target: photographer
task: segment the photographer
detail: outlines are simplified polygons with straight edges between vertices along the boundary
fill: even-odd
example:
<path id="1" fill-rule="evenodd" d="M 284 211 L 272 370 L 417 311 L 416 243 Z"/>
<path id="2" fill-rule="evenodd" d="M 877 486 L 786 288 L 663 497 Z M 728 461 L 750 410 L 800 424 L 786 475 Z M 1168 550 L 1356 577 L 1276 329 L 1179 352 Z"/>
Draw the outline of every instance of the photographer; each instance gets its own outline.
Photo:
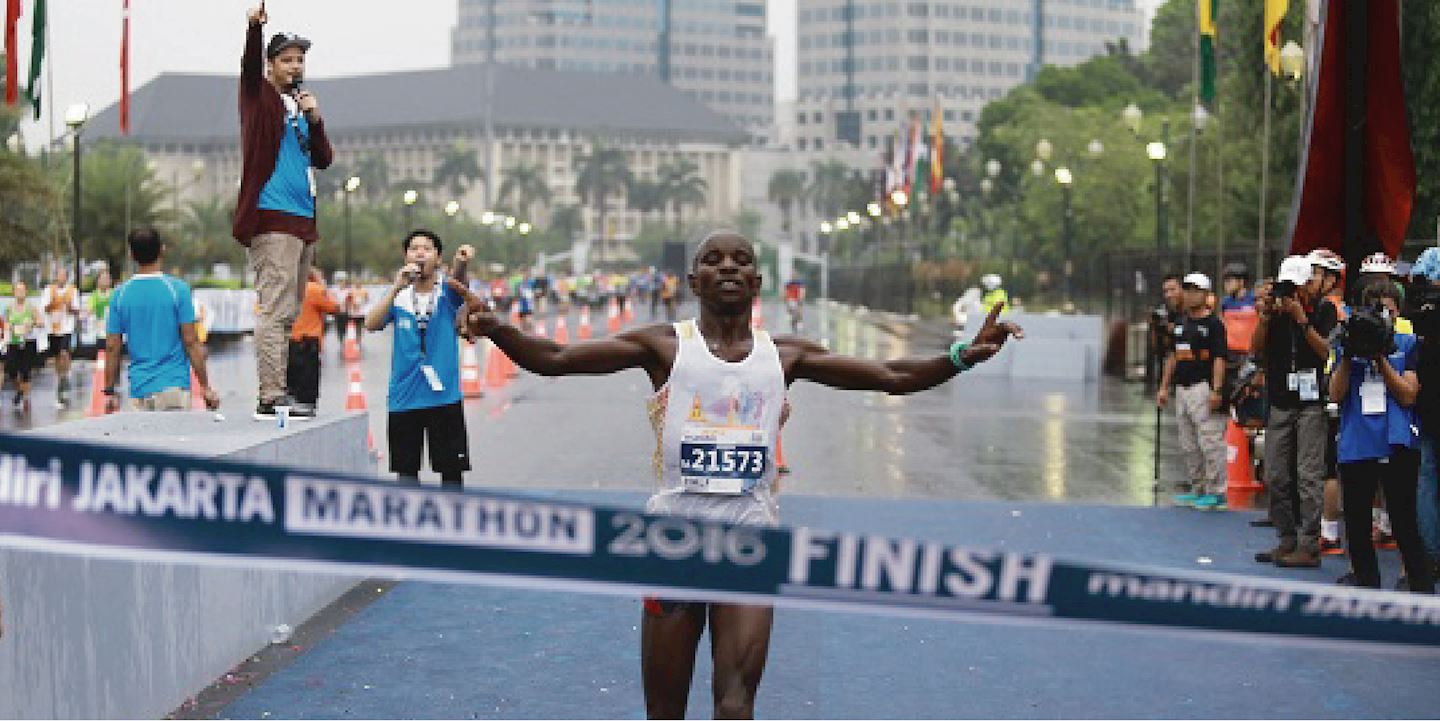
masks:
<path id="1" fill-rule="evenodd" d="M 1285 567 L 1316 567 L 1320 564 L 1318 542 L 1320 526 L 1327 433 L 1321 379 L 1330 350 L 1325 338 L 1335 326 L 1337 315 L 1333 305 L 1321 302 L 1325 273 L 1304 256 L 1288 256 L 1282 263 L 1273 286 L 1262 289 L 1257 303 L 1260 315 L 1251 344 L 1264 368 L 1270 409 L 1267 421 L 1264 466 L 1270 501 L 1270 516 L 1279 537 L 1276 547 L 1256 554 L 1255 561 Z"/>
<path id="2" fill-rule="evenodd" d="M 1184 276 L 1182 286 L 1187 314 L 1173 332 L 1173 353 L 1166 362 L 1157 396 L 1157 406 L 1162 409 L 1168 404 L 1170 383 L 1174 381 L 1179 439 L 1190 488 L 1175 497 L 1176 505 L 1191 505 L 1198 509 L 1214 509 L 1223 505 L 1226 479 L 1225 449 L 1220 411 L 1226 366 L 1226 342 L 1224 326 L 1206 304 L 1211 285 L 1209 278 L 1200 272 Z"/>
<path id="3" fill-rule="evenodd" d="M 1182 296 L 1181 279 L 1178 274 L 1171 273 L 1164 276 L 1162 283 L 1162 302 L 1153 309 L 1150 315 L 1149 344 L 1149 362 L 1147 366 L 1147 380 L 1158 380 L 1157 376 L 1151 375 L 1162 367 L 1172 348 L 1173 329 L 1183 321 L 1184 313 Z"/>
<path id="4" fill-rule="evenodd" d="M 1418 340 L 1412 334 L 1395 334 L 1393 325 L 1398 316 L 1399 292 L 1394 283 L 1369 283 L 1361 293 L 1361 303 L 1346 323 L 1337 344 L 1338 363 L 1330 380 L 1330 396 L 1340 400 L 1339 458 L 1348 551 L 1356 585 L 1380 588 L 1381 583 L 1374 545 L 1370 535 L 1371 503 L 1378 487 L 1383 488 L 1393 529 L 1400 551 L 1410 591 L 1433 594 L 1434 584 L 1431 566 L 1419 534 L 1416 510 L 1416 482 L 1419 460 L 1415 407 L 1420 392 Z"/>
<path id="5" fill-rule="evenodd" d="M 1428 248 L 1419 256 L 1411 270 L 1412 282 L 1409 313 L 1420 344 L 1418 372 L 1420 391 L 1416 409 L 1420 422 L 1421 435 L 1419 439 L 1420 463 L 1417 490 L 1417 519 L 1419 532 L 1432 564 L 1432 579 L 1440 569 L 1440 488 L 1440 458 L 1437 454 L 1437 441 L 1440 437 L 1440 248 Z"/>
<path id="6" fill-rule="evenodd" d="M 394 323 L 390 379 L 387 397 L 387 435 L 391 469 L 404 482 L 418 485 L 422 451 L 428 439 L 431 469 L 441 475 L 443 487 L 463 488 L 463 473 L 471 469 L 460 385 L 457 319 L 463 300 L 463 270 L 473 254 L 471 246 L 462 246 L 455 252 L 455 278 L 447 280 L 437 269 L 443 247 L 439 236 L 429 230 L 413 230 L 402 243 L 405 265 L 397 272 L 394 283 L 383 298 L 371 308 L 365 319 L 366 330 L 378 331 Z"/>

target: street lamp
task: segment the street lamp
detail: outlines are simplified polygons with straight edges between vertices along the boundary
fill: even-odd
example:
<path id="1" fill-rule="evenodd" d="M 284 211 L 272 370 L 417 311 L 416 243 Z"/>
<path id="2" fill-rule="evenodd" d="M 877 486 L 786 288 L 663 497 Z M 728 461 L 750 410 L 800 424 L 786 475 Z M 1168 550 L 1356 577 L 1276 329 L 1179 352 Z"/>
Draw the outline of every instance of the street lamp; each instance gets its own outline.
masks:
<path id="1" fill-rule="evenodd" d="M 1053 146 L 1051 142 L 1043 138 L 1036 143 L 1035 149 L 1036 155 L 1040 160 L 1047 162 L 1052 158 L 1053 152 Z"/>
<path id="2" fill-rule="evenodd" d="M 873 218 L 879 218 L 882 213 L 881 205 L 877 202 L 871 202 L 867 204 L 866 209 L 868 215 Z"/>
<path id="3" fill-rule="evenodd" d="M 453 234 L 454 220 L 455 215 L 460 211 L 460 203 L 455 200 L 451 200 L 446 203 L 443 210 L 446 217 L 447 235 Z"/>
<path id="4" fill-rule="evenodd" d="M 821 221 L 819 229 L 821 233 L 827 235 L 833 232 L 833 227 L 831 223 L 827 221 Z"/>
<path id="5" fill-rule="evenodd" d="M 891 193 L 891 201 L 902 211 L 908 202 L 908 196 L 903 190 L 897 189 Z"/>
<path id="6" fill-rule="evenodd" d="M 523 222 L 518 224 L 517 231 L 522 235 L 527 235 L 531 232 L 532 228 L 531 224 L 527 222 Z"/>
<path id="7" fill-rule="evenodd" d="M 861 218 L 859 212 L 851 211 L 846 214 L 846 218 L 848 222 L 853 225 L 859 226 Z"/>
<path id="8" fill-rule="evenodd" d="M 1002 170 L 1001 162 L 995 159 L 989 159 L 985 165 L 985 171 L 987 176 L 991 178 L 997 178 Z"/>
<path id="9" fill-rule="evenodd" d="M 418 191 L 411 189 L 405 191 L 402 197 L 402 201 L 405 207 L 405 217 L 407 228 L 406 232 L 413 228 L 413 209 L 415 204 L 418 200 Z"/>
<path id="10" fill-rule="evenodd" d="M 491 211 L 486 211 L 482 213 L 481 220 L 482 224 L 488 226 L 493 224 L 496 219 L 496 214 Z"/>
<path id="11" fill-rule="evenodd" d="M 849 229 L 850 224 L 847 218 L 841 217 L 835 221 L 834 227 L 840 231 L 844 231 Z"/>
<path id="12" fill-rule="evenodd" d="M 1293 40 L 1286 43 L 1280 52 L 1280 62 L 1282 71 L 1286 77 L 1292 81 L 1298 81 L 1302 77 L 1305 67 L 1305 54 L 1303 48 Z"/>
<path id="13" fill-rule="evenodd" d="M 353 263 L 353 244 L 351 228 L 351 209 L 350 196 L 361 187 L 361 179 L 357 176 L 350 176 L 346 181 L 343 187 L 344 227 L 345 239 L 345 264 L 347 280 L 353 282 L 355 279 Z"/>
<path id="14" fill-rule="evenodd" d="M 1072 189 L 1074 178 L 1068 167 L 1062 166 L 1056 168 L 1054 175 L 1057 182 L 1061 187 L 1063 200 L 1062 235 L 1064 262 L 1064 283 L 1065 305 L 1067 310 L 1073 308 L 1072 280 L 1073 272 L 1072 252 L 1073 234 Z"/>
<path id="15" fill-rule="evenodd" d="M 1104 152 L 1104 144 L 1097 138 L 1090 141 L 1087 147 L 1089 154 L 1093 157 L 1101 156 Z"/>
<path id="16" fill-rule="evenodd" d="M 73 189 L 72 224 L 73 280 L 78 285 L 81 281 L 81 255 L 80 251 L 81 217 L 81 132 L 89 117 L 89 106 L 85 103 L 77 103 L 68 107 L 64 115 L 64 122 L 71 130 L 74 148 L 73 157 Z"/>
<path id="17" fill-rule="evenodd" d="M 1045 164 L 1043 160 L 1037 159 L 1033 160 L 1030 166 L 1033 175 L 1038 178 L 1042 177 L 1045 173 Z"/>
<path id="18" fill-rule="evenodd" d="M 1166 228 L 1164 185 L 1164 167 L 1168 152 L 1166 143 L 1161 141 L 1153 141 L 1146 146 L 1147 155 L 1155 167 L 1156 226 L 1155 236 L 1157 254 L 1164 251 L 1166 244 L 1165 232 Z"/>
<path id="19" fill-rule="evenodd" d="M 506 229 L 512 229 L 516 226 L 517 222 L 516 218 L 512 216 L 506 216 L 504 220 L 504 225 Z"/>
<path id="20" fill-rule="evenodd" d="M 1208 125 L 1211 117 L 1209 113 L 1202 104 L 1197 103 L 1194 107 L 1191 114 L 1191 119 L 1197 132 L 1203 132 Z"/>
<path id="21" fill-rule="evenodd" d="M 1133 134 L 1139 134 L 1143 117 L 1143 113 L 1137 104 L 1132 102 L 1123 109 L 1121 114 L 1124 124 L 1130 129 Z"/>
<path id="22" fill-rule="evenodd" d="M 983 195 L 987 196 L 994 190 L 994 183 L 992 179 L 988 177 L 981 179 L 980 186 Z"/>

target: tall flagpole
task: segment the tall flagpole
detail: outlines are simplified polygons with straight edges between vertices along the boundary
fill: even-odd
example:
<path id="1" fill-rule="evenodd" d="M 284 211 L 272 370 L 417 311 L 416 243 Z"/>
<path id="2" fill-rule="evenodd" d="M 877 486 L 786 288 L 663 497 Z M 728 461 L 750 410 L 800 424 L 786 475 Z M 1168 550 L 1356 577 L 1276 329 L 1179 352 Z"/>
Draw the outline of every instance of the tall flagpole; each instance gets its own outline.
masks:
<path id="1" fill-rule="evenodd" d="M 1267 66 L 1263 71 L 1265 76 L 1262 142 L 1262 157 L 1259 202 L 1258 238 L 1256 268 L 1256 278 L 1264 277 L 1266 249 L 1268 174 L 1270 160 L 1271 112 L 1273 85 L 1273 74 Z"/>
<path id="2" fill-rule="evenodd" d="M 53 13 L 48 12 L 44 28 L 47 56 L 44 61 L 46 72 L 46 95 L 48 131 L 49 136 L 46 150 L 53 147 L 56 140 L 55 115 L 54 101 L 55 93 L 53 74 L 53 66 L 55 54 L 55 47 L 53 43 L 51 33 L 54 17 Z"/>
<path id="3" fill-rule="evenodd" d="M 1195 108 L 1199 106 L 1201 26 L 1200 18 L 1201 6 L 1197 2 L 1195 15 L 1194 56 L 1192 71 L 1192 104 L 1189 115 L 1190 126 L 1187 213 L 1183 272 L 1192 272 L 1194 218 L 1198 133 L 1197 124 L 1195 120 Z"/>

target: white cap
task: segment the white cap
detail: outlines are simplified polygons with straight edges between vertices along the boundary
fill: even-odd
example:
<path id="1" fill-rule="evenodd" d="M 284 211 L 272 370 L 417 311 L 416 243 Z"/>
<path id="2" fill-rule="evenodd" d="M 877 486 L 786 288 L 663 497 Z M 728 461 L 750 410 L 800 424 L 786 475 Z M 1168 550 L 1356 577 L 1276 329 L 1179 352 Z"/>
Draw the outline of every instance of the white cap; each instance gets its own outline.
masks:
<path id="1" fill-rule="evenodd" d="M 1311 261 L 1306 256 L 1289 256 L 1283 260 L 1276 278 L 1277 282 L 1291 282 L 1298 286 L 1307 284 L 1312 278 L 1313 274 Z"/>
<path id="2" fill-rule="evenodd" d="M 1360 269 L 1360 273 L 1384 273 L 1392 275 L 1397 275 L 1395 262 L 1382 252 L 1377 252 L 1365 257 L 1362 261 Z"/>
<path id="3" fill-rule="evenodd" d="M 983 275 L 981 279 L 982 286 L 988 291 L 992 291 L 1000 287 L 1002 283 L 1002 279 L 999 275 L 991 273 Z"/>
<path id="4" fill-rule="evenodd" d="M 1193 272 L 1184 276 L 1182 280 L 1182 286 L 1193 286 L 1202 290 L 1209 291 L 1212 289 L 1211 281 L 1204 273 Z"/>

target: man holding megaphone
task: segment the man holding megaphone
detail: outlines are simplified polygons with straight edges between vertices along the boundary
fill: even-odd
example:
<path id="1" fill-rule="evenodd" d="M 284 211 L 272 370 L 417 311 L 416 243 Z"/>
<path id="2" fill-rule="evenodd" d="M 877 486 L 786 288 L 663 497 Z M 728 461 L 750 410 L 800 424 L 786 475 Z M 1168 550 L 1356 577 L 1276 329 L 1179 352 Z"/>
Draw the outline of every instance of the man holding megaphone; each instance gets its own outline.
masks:
<path id="1" fill-rule="evenodd" d="M 258 384 L 256 419 L 274 419 L 276 407 L 293 405 L 286 390 L 287 340 L 298 311 L 317 239 L 315 171 L 329 166 L 334 156 L 314 94 L 301 89 L 310 41 L 293 33 L 277 32 L 263 44 L 263 27 L 268 17 L 263 5 L 250 11 L 239 86 L 242 169 L 233 227 L 233 236 L 247 248 L 257 294 L 255 341 Z"/>

